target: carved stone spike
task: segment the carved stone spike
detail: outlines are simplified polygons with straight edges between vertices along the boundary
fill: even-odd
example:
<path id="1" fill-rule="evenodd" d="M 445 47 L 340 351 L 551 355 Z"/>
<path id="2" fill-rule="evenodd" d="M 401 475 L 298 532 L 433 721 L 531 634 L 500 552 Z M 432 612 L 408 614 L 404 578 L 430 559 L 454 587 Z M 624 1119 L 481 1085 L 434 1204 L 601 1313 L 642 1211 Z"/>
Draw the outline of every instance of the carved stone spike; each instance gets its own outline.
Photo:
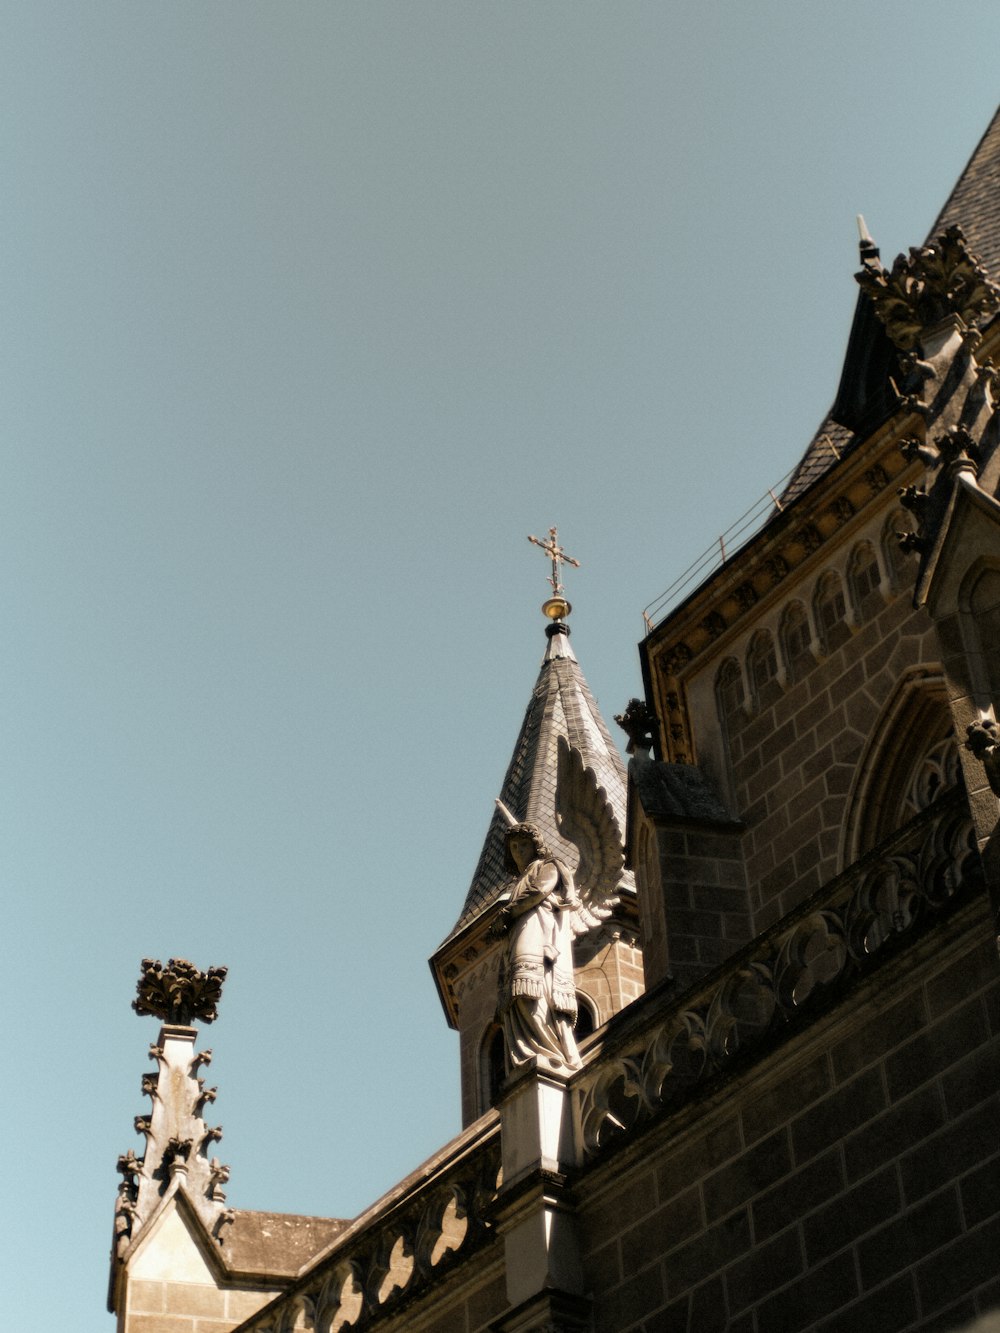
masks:
<path id="1" fill-rule="evenodd" d="M 908 256 L 898 255 L 890 271 L 865 267 L 857 275 L 857 281 L 872 303 L 891 340 L 902 350 L 910 350 L 917 346 L 924 331 L 950 316 L 957 316 L 970 328 L 984 323 L 1000 310 L 1000 288 L 990 280 L 985 270 L 969 249 L 960 227 L 948 227 L 929 245 L 910 249 Z"/>
<path id="2" fill-rule="evenodd" d="M 922 554 L 927 548 L 927 543 L 925 539 L 912 532 L 897 532 L 896 535 L 898 539 L 900 548 L 907 554 Z"/>
<path id="3" fill-rule="evenodd" d="M 209 1023 L 215 1020 L 224 980 L 228 969 L 224 967 L 209 968 L 207 972 L 202 972 L 185 959 L 169 959 L 165 968 L 159 960 L 142 959 L 140 979 L 137 984 L 137 997 L 131 1005 L 137 1014 L 153 1016 L 167 1022 L 188 1026 L 195 1020 Z"/>
<path id="4" fill-rule="evenodd" d="M 919 519 L 926 511 L 929 498 L 927 491 L 914 485 L 898 489 L 899 503 L 905 508 L 915 513 Z"/>
<path id="5" fill-rule="evenodd" d="M 212 1049 L 206 1049 L 194 1054 L 190 1064 L 190 1073 L 192 1077 L 196 1077 L 198 1069 L 202 1066 L 206 1067 L 210 1065 L 212 1060 Z"/>
<path id="6" fill-rule="evenodd" d="M 978 463 L 979 455 L 978 448 L 968 430 L 961 426 L 955 426 L 938 437 L 935 441 L 942 461 L 951 462 L 961 459 L 966 459 L 974 464 Z"/>
<path id="7" fill-rule="evenodd" d="M 119 1156 L 117 1163 L 116 1170 L 125 1178 L 122 1183 L 126 1184 L 140 1174 L 143 1166 L 142 1160 L 137 1158 L 133 1150 L 129 1149 L 126 1153 Z"/>

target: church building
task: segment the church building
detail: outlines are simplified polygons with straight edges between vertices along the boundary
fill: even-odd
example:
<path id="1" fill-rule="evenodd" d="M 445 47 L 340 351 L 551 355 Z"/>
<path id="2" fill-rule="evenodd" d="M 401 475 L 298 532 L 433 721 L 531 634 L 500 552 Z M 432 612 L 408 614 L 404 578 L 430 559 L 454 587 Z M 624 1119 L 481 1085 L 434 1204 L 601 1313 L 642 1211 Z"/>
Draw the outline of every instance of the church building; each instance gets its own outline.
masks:
<path id="1" fill-rule="evenodd" d="M 553 562 L 540 669 L 471 883 L 430 964 L 447 1023 L 459 1033 L 463 1129 L 355 1219 L 260 1213 L 229 1206 L 197 1027 L 215 1018 L 226 969 L 144 959 L 134 1008 L 162 1022 L 142 1085 L 150 1107 L 134 1121 L 145 1148 L 121 1156 L 108 1301 L 121 1333 L 336 1333 L 343 1329 L 403 1333 L 841 1333 L 961 1329 L 1000 1307 L 1000 730 L 1000 112 L 996 114 L 925 242 L 887 267 L 862 224 L 857 304 L 834 403 L 781 493 L 771 494 L 755 530 L 650 609 L 640 650 L 645 694 L 619 714 L 629 757 L 627 770 L 574 653 L 556 529 L 540 543 Z"/>

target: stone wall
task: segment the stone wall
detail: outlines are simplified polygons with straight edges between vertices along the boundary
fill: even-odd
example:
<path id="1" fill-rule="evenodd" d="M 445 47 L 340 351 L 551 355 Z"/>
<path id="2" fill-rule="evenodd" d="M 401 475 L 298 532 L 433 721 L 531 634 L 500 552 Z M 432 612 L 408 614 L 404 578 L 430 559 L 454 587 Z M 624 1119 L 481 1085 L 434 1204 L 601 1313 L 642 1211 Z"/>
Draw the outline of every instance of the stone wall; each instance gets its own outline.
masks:
<path id="1" fill-rule="evenodd" d="M 996 1259 L 1000 1242 L 1000 980 L 984 894 L 864 983 L 846 1003 L 749 1069 L 635 1137 L 611 1145 L 577 1185 L 588 1283 L 595 1292 L 594 1327 L 625 1331 L 774 1333 L 951 1329 L 1000 1303 L 1000 1279 Z"/>

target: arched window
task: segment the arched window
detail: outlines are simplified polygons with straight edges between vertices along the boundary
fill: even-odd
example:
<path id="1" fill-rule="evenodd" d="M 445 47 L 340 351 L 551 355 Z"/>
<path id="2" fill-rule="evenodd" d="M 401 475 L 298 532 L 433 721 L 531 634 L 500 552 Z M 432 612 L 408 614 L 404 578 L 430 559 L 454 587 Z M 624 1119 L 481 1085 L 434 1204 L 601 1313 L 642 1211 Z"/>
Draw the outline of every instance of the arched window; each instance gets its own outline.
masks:
<path id="1" fill-rule="evenodd" d="M 989 690 L 994 709 L 1000 711 L 1000 570 L 986 569 L 978 577 L 972 588 L 968 603 L 974 638 L 977 642 L 981 682 Z"/>
<path id="2" fill-rule="evenodd" d="M 856 546 L 852 552 L 849 570 L 849 577 L 852 599 L 858 621 L 866 619 L 877 611 L 881 603 L 881 571 L 875 549 L 870 542 L 865 541 Z"/>
<path id="3" fill-rule="evenodd" d="M 814 612 L 820 644 L 824 653 L 828 655 L 842 645 L 851 636 L 846 620 L 846 606 L 842 581 L 836 572 L 828 571 L 819 578 L 814 598 Z"/>
<path id="4" fill-rule="evenodd" d="M 596 1030 L 597 1023 L 595 1010 L 592 1002 L 589 997 L 578 991 L 577 996 L 577 1016 L 574 1028 L 574 1032 L 577 1042 L 581 1041 Z"/>
<path id="5" fill-rule="evenodd" d="M 782 620 L 781 631 L 782 647 L 787 674 L 790 681 L 799 681 L 814 663 L 812 648 L 812 633 L 805 607 L 797 600 L 787 607 Z"/>
<path id="6" fill-rule="evenodd" d="M 503 1032 L 498 1024 L 493 1023 L 487 1029 L 480 1047 L 480 1067 L 481 1111 L 485 1111 L 495 1104 L 506 1076 L 506 1059 Z"/>
<path id="7" fill-rule="evenodd" d="M 745 693 L 742 673 L 738 662 L 733 658 L 729 658 L 721 665 L 716 678 L 716 699 L 720 723 L 727 740 L 740 725 L 745 716 Z"/>
<path id="8" fill-rule="evenodd" d="M 747 671 L 755 709 L 758 711 L 774 702 L 780 691 L 777 656 L 773 638 L 769 630 L 759 630 L 751 639 L 747 654 Z"/>
<path id="9" fill-rule="evenodd" d="M 867 852 L 902 827 L 945 792 L 962 784 L 960 762 L 944 680 L 926 668 L 916 668 L 901 681 L 874 731 L 858 773 L 845 826 L 845 866 Z"/>

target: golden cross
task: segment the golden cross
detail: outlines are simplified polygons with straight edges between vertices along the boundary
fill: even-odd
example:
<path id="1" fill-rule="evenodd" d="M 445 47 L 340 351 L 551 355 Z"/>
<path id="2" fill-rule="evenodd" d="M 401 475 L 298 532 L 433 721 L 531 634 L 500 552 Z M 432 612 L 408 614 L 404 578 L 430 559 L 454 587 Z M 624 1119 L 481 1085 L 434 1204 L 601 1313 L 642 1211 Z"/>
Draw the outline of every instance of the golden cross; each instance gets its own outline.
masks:
<path id="1" fill-rule="evenodd" d="M 528 535 L 528 540 L 542 549 L 551 558 L 552 572 L 549 581 L 555 595 L 561 594 L 564 589 L 559 577 L 559 566 L 564 563 L 579 568 L 581 563 L 573 558 L 566 555 L 557 542 L 557 528 L 552 526 L 549 530 L 549 538 L 544 541 L 532 535 Z"/>

